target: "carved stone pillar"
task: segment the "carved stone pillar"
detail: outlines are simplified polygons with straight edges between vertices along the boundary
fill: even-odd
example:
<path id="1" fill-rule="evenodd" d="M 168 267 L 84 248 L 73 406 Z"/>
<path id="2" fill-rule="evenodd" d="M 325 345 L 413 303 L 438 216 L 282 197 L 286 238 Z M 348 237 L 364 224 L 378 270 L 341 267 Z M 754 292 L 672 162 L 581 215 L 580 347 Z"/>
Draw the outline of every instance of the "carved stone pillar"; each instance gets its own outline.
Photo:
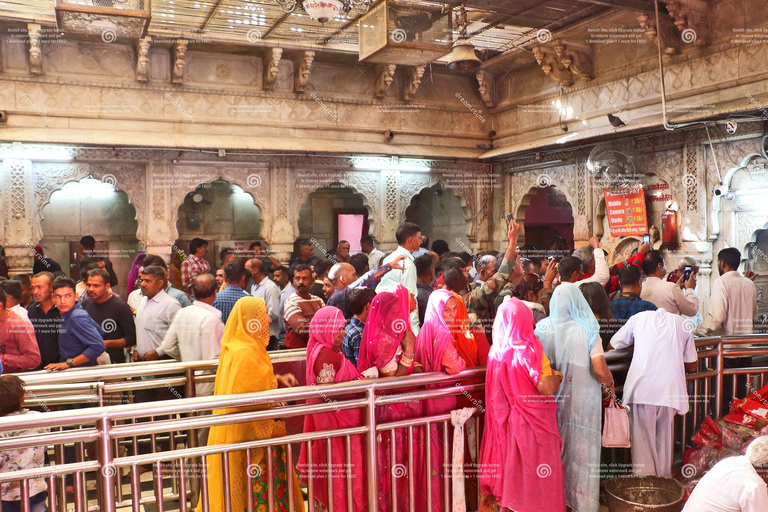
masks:
<path id="1" fill-rule="evenodd" d="M 478 89 L 483 102 L 487 108 L 491 108 L 495 106 L 494 91 L 495 85 L 494 76 L 484 70 L 481 70 L 476 73 L 476 78 L 478 82 Z"/>
<path id="2" fill-rule="evenodd" d="M 297 226 L 292 223 L 289 214 L 289 201 L 293 187 L 289 185 L 289 166 L 282 162 L 270 168 L 271 200 L 273 207 L 271 226 L 266 226 L 265 240 L 269 243 L 272 255 L 281 262 L 288 262 L 293 249 L 293 243 L 298 232 Z"/>
<path id="3" fill-rule="evenodd" d="M 416 66 L 409 69 L 406 76 L 403 93 L 403 99 L 406 103 L 413 101 L 416 93 L 421 84 L 421 79 L 425 71 L 425 66 Z"/>
<path id="4" fill-rule="evenodd" d="M 172 174 L 173 170 L 169 164 L 151 164 L 147 165 L 147 188 L 148 200 L 146 204 L 151 206 L 151 210 L 146 217 L 147 221 L 146 250 L 147 254 L 157 254 L 170 259 L 173 246 L 178 236 L 176 225 L 177 217 L 176 212 L 179 205 L 171 204 L 171 190 L 169 186 L 168 176 Z"/>
<path id="5" fill-rule="evenodd" d="M 565 87 L 569 87 L 573 85 L 575 80 L 574 73 L 562 64 L 555 54 L 551 52 L 544 51 L 541 47 L 538 46 L 533 48 L 533 54 L 544 73 L 559 82 Z"/>
<path id="6" fill-rule="evenodd" d="M 151 38 L 146 37 L 139 40 L 137 46 L 137 58 L 136 77 L 136 81 L 141 82 L 148 82 L 149 52 Z"/>
<path id="7" fill-rule="evenodd" d="M 30 74 L 40 75 L 43 74 L 42 65 L 41 31 L 41 26 L 38 24 L 30 23 L 28 25 L 29 45 L 29 52 Z"/>
<path id="8" fill-rule="evenodd" d="M 375 69 L 376 77 L 376 81 L 374 87 L 374 94 L 377 99 L 383 99 L 386 95 L 393 81 L 396 65 L 392 64 L 378 64 Z"/>
<path id="9" fill-rule="evenodd" d="M 698 46 L 704 46 L 708 44 L 710 27 L 708 15 L 709 13 L 709 4 L 702 0 L 667 0 L 667 8 L 670 15 L 674 20 L 675 25 L 681 33 L 682 41 L 687 44 L 694 44 Z"/>
<path id="10" fill-rule="evenodd" d="M 34 236 L 34 228 L 33 223 L 39 212 L 34 211 L 33 207 L 35 203 L 34 194 L 35 189 L 33 169 L 31 160 L 5 158 L 2 163 L 2 186 L 3 196 L 2 207 L 4 230 L 4 244 L 10 274 L 30 273 L 33 263 L 33 248 L 39 241 Z"/>
<path id="11" fill-rule="evenodd" d="M 188 40 L 179 39 L 173 47 L 174 57 L 173 55 L 173 60 L 172 83 L 180 84 L 183 82 L 183 78 L 185 63 L 184 59 L 188 44 Z"/>
<path id="12" fill-rule="evenodd" d="M 265 56 L 264 63 L 263 89 L 267 91 L 272 91 L 277 80 L 278 68 L 282 53 L 282 48 L 269 48 Z"/>
<path id="13" fill-rule="evenodd" d="M 295 63 L 295 73 L 294 88 L 295 92 L 304 92 L 311 73 L 311 67 L 314 59 L 315 53 L 314 51 L 303 51 Z"/>

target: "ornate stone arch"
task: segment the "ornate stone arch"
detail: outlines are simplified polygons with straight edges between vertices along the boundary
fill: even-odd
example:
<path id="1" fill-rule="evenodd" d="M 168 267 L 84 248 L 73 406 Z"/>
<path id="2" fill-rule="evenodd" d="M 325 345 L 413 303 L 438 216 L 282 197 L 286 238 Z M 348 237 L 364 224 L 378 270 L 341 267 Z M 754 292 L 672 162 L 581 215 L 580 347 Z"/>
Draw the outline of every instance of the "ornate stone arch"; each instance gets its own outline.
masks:
<path id="1" fill-rule="evenodd" d="M 136 212 L 135 218 L 138 222 L 136 237 L 142 244 L 147 244 L 146 203 L 146 172 L 144 164 L 116 164 L 64 163 L 33 163 L 34 179 L 34 192 L 36 216 L 33 225 L 33 237 L 37 244 L 42 238 L 43 207 L 49 203 L 53 192 L 59 190 L 67 183 L 79 181 L 90 176 L 112 185 L 118 190 L 124 192 Z"/>
<path id="2" fill-rule="evenodd" d="M 737 172 L 747 168 L 752 161 L 758 158 L 763 158 L 763 155 L 758 153 L 750 153 L 741 160 L 740 164 L 729 169 L 726 173 L 723 179 L 723 184 L 715 191 L 712 202 L 711 219 L 710 217 L 711 228 L 708 240 L 713 241 L 717 239 L 721 231 L 722 219 L 723 200 L 733 192 L 731 188 L 733 179 Z M 718 195 L 717 191 L 721 192 Z"/>
<path id="3" fill-rule="evenodd" d="M 350 189 L 361 198 L 365 207 L 368 212 L 372 235 L 377 236 L 380 223 L 378 204 L 378 195 L 379 173 L 375 172 L 357 171 L 353 172 L 345 171 L 326 171 L 304 170 L 294 170 L 293 181 L 292 208 L 288 211 L 294 232 L 294 239 L 298 232 L 299 209 L 305 202 L 308 196 L 319 189 L 338 183 Z"/>
<path id="4" fill-rule="evenodd" d="M 471 243 L 477 243 L 477 227 L 475 201 L 475 191 L 469 188 L 451 186 L 447 179 L 451 174 L 409 174 L 405 175 L 401 173 L 398 180 L 398 185 L 400 197 L 399 220 L 405 219 L 406 210 L 414 197 L 426 189 L 439 185 L 446 191 L 451 193 L 461 201 L 461 206 L 464 213 L 466 229 L 465 234 Z M 485 205 L 486 209 L 491 205 Z"/>
<path id="5" fill-rule="evenodd" d="M 271 243 L 270 231 L 267 227 L 271 224 L 269 211 L 270 199 L 269 191 L 270 187 L 268 168 L 194 166 L 196 167 L 186 167 L 183 171 L 193 174 L 192 178 L 197 183 L 189 183 L 184 186 L 172 187 L 170 197 L 171 214 L 170 223 L 170 229 L 173 239 L 170 244 L 179 237 L 177 225 L 178 217 L 178 209 L 188 194 L 196 189 L 199 185 L 212 182 L 218 179 L 224 180 L 240 187 L 252 197 L 254 203 L 261 211 L 261 218 L 267 231 L 264 235 L 266 242 Z M 179 182 L 188 181 L 180 179 Z"/>
<path id="6" fill-rule="evenodd" d="M 578 197 L 574 192 L 576 188 L 564 171 L 559 168 L 547 171 L 531 171 L 512 175 L 509 181 L 510 187 L 509 198 L 510 204 L 508 212 L 513 213 L 517 222 L 522 224 L 522 234 L 525 234 L 525 209 L 530 203 L 534 190 L 541 188 L 554 187 L 563 193 L 571 208 L 574 221 L 574 234 L 576 233 L 577 223 L 579 218 L 577 201 Z"/>

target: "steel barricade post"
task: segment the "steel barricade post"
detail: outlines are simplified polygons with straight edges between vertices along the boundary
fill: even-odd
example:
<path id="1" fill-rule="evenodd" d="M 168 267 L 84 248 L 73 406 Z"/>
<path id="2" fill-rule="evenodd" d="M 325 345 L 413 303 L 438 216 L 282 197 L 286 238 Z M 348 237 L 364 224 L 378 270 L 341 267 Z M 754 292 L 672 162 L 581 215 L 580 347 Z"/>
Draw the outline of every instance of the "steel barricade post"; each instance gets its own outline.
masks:
<path id="1" fill-rule="evenodd" d="M 716 376 L 715 410 L 715 417 L 720 419 L 722 412 L 723 379 L 724 379 L 723 369 L 724 365 L 723 350 L 723 341 L 721 337 L 718 343 L 717 351 L 716 366 L 717 375 Z"/>
<path id="2" fill-rule="evenodd" d="M 97 481 L 99 489 L 99 510 L 102 512 L 115 512 L 115 500 L 114 496 L 117 479 L 117 469 L 113 464 L 112 441 L 110 435 L 110 430 L 111 422 L 108 416 L 104 415 L 97 423 L 97 428 L 99 432 L 98 455 L 100 470 L 97 475 Z"/>
<path id="3" fill-rule="evenodd" d="M 377 443 L 376 439 L 377 435 L 375 411 L 375 391 L 373 387 L 369 387 L 366 391 L 366 398 L 368 402 L 366 409 L 367 445 L 368 494 L 369 508 L 370 512 L 378 512 L 377 467 Z"/>

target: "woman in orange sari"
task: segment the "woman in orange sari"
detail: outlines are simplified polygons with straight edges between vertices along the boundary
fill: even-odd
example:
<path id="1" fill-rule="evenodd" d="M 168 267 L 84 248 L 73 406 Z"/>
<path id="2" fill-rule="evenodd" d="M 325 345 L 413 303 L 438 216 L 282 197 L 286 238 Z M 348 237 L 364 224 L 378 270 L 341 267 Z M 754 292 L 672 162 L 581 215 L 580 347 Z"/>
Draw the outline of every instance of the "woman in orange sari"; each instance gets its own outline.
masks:
<path id="1" fill-rule="evenodd" d="M 262 298 L 244 297 L 236 302 L 225 326 L 215 385 L 215 396 L 264 391 L 284 387 L 292 387 L 298 383 L 292 374 L 276 376 L 266 348 L 269 341 L 269 333 L 266 304 Z M 251 449 L 251 465 L 246 464 L 246 455 L 244 451 L 233 451 L 229 453 L 229 470 L 231 501 L 230 507 L 225 509 L 224 496 L 223 461 L 221 455 L 207 456 L 208 505 L 211 512 L 241 512 L 246 509 L 247 501 L 252 499 L 255 511 L 269 511 L 268 496 L 268 479 L 273 479 L 274 499 L 274 511 L 288 511 L 290 478 L 293 482 L 294 512 L 304 512 L 304 503 L 296 476 L 288 463 L 284 446 L 274 446 L 272 450 L 272 474 L 268 470 L 266 448 Z M 252 441 L 280 437 L 286 434 L 284 421 L 279 420 L 261 420 L 212 427 L 209 435 L 208 446 Z M 269 408 L 274 405 L 258 406 L 213 410 L 214 415 L 261 410 Z M 197 512 L 202 512 L 202 501 L 198 504 Z"/>

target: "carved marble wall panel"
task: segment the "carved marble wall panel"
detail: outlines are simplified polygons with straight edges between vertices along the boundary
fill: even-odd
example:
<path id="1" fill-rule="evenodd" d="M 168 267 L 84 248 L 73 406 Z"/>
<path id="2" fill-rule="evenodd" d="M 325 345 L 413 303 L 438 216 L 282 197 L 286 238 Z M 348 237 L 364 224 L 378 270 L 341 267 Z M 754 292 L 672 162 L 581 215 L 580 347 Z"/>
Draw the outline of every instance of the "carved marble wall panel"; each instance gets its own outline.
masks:
<path id="1" fill-rule="evenodd" d="M 274 88 L 274 91 L 285 92 L 293 92 L 294 64 L 292 60 L 283 58 L 278 65 L 278 73 Z"/>
<path id="2" fill-rule="evenodd" d="M 150 83 L 170 83 L 171 76 L 170 78 L 171 58 L 169 48 L 150 48 L 149 55 L 149 77 Z"/>
<path id="3" fill-rule="evenodd" d="M 2 67 L 4 73 L 21 74 L 28 74 L 28 63 L 27 38 L 25 34 L 15 29 L 17 31 L 0 36 L 2 39 Z"/>
<path id="4" fill-rule="evenodd" d="M 225 89 L 238 89 L 261 90 L 262 86 L 262 57 L 255 55 L 239 55 L 194 51 L 188 51 L 185 55 L 185 72 L 184 83 L 190 85 L 214 87 Z"/>
<path id="5" fill-rule="evenodd" d="M 109 79 L 123 81 L 133 81 L 134 76 L 135 49 L 131 46 L 115 43 L 94 43 L 82 44 L 57 41 L 56 44 L 43 44 L 45 55 L 43 69 L 45 76 L 65 77 L 80 81 L 91 79 Z"/>
<path id="6" fill-rule="evenodd" d="M 357 62 L 343 69 L 338 66 L 314 61 L 312 65 L 312 74 L 307 88 L 307 92 L 316 91 L 319 96 L 321 92 L 325 95 L 331 96 L 341 90 L 345 91 L 345 98 L 369 99 L 373 96 L 372 89 L 375 65 Z"/>

